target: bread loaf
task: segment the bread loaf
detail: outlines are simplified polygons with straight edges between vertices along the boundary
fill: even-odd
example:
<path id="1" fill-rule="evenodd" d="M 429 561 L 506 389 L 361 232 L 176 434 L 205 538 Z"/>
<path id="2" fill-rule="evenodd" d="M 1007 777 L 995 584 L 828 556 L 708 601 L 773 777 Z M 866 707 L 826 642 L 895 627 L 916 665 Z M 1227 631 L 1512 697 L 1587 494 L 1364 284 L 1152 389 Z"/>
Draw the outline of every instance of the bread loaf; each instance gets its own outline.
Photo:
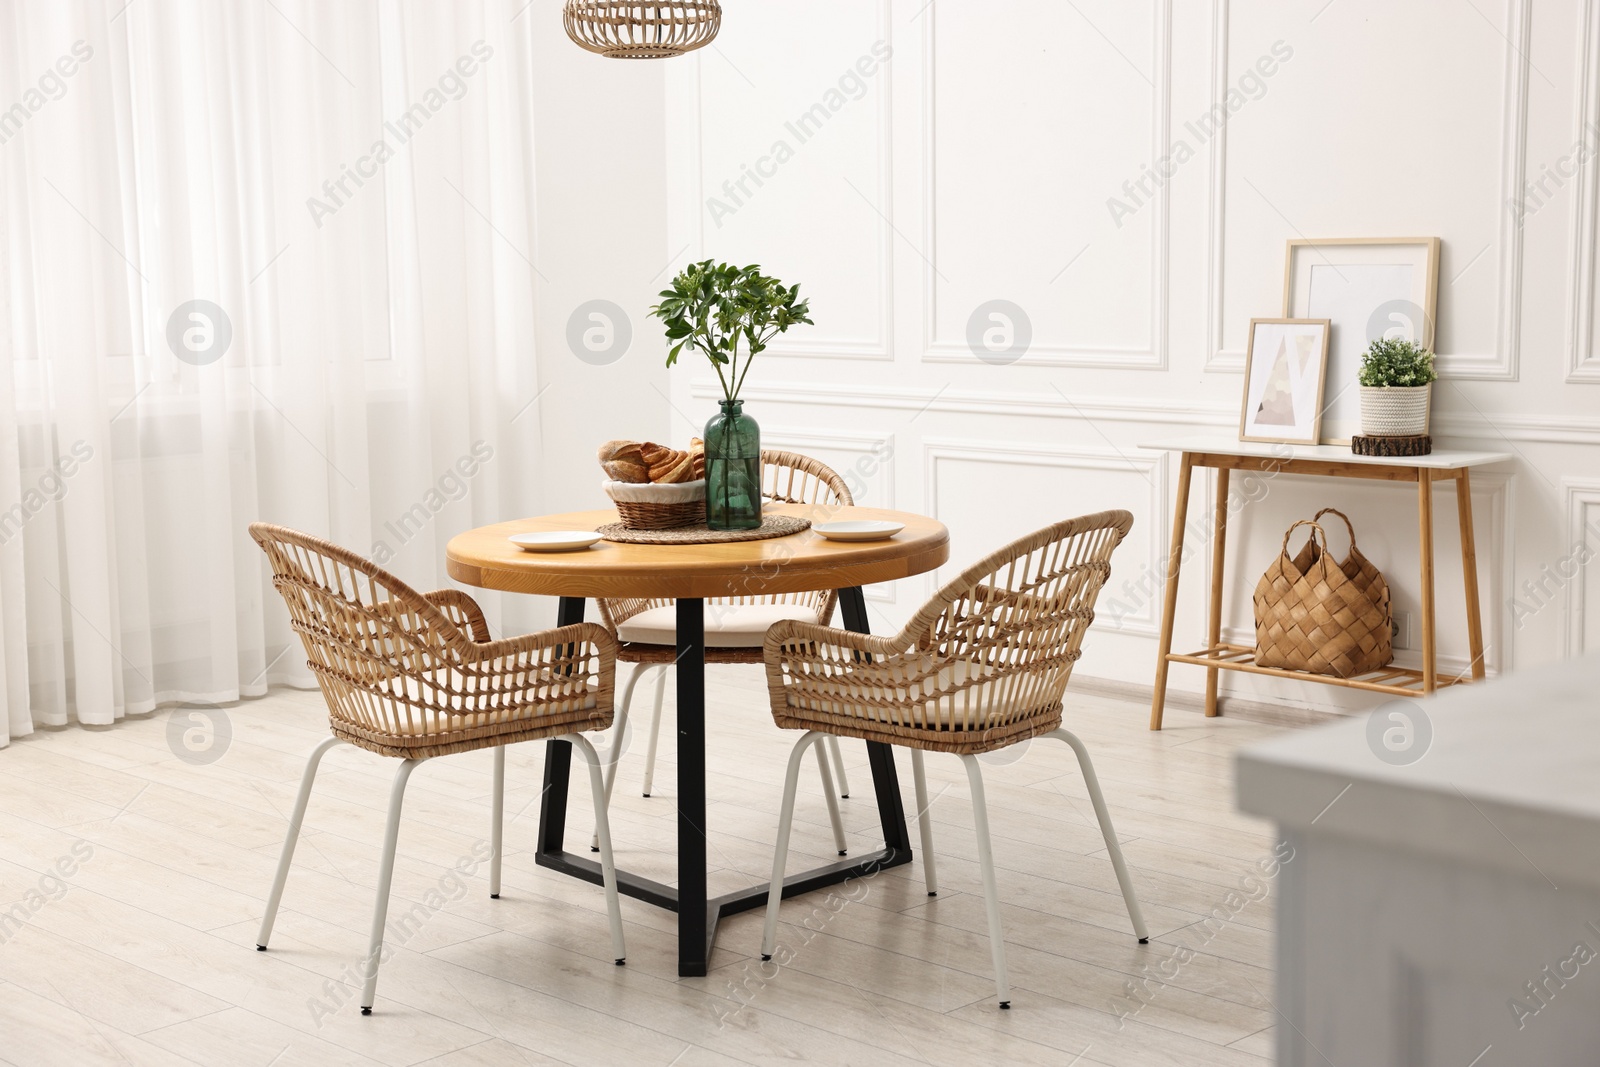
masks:
<path id="1" fill-rule="evenodd" d="M 617 481 L 633 483 L 642 483 L 650 481 L 649 468 L 641 458 L 641 443 L 632 441 L 612 440 L 599 447 L 598 454 L 601 465 L 607 476 Z"/>

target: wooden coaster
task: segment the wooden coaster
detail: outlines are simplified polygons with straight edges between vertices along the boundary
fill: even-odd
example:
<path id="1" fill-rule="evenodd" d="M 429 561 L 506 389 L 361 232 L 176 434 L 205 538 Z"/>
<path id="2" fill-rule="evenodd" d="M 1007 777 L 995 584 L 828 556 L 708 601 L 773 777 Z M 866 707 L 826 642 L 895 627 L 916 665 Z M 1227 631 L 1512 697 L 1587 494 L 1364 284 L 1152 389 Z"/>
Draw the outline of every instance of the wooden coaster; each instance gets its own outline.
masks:
<path id="1" fill-rule="evenodd" d="M 1358 455 L 1391 457 L 1422 456 L 1431 454 L 1432 448 L 1431 436 L 1425 434 L 1409 436 L 1372 436 L 1356 435 L 1352 437 L 1351 446 L 1353 453 Z"/>
<path id="2" fill-rule="evenodd" d="M 812 525 L 809 519 L 783 515 L 765 515 L 761 527 L 753 529 L 724 531 L 710 529 L 704 524 L 661 530 L 640 530 L 627 528 L 619 522 L 599 526 L 595 532 L 608 541 L 635 544 L 700 544 L 762 540 L 788 536 L 808 529 Z"/>

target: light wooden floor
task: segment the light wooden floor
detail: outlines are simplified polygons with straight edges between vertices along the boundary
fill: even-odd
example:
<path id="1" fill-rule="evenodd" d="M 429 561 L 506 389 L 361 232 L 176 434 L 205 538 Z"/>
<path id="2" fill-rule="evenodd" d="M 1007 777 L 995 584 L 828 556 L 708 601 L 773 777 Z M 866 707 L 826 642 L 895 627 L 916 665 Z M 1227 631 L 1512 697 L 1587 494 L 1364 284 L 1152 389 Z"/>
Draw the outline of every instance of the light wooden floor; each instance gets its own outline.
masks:
<path id="1" fill-rule="evenodd" d="M 425 763 L 411 779 L 390 914 L 417 917 L 381 973 L 375 1015 L 360 1017 L 353 974 L 364 952 L 391 761 L 343 746 L 326 757 L 270 953 L 254 952 L 256 929 L 304 756 L 327 729 L 319 695 L 286 690 L 226 709 L 234 737 L 223 758 L 201 767 L 178 760 L 167 745 L 168 712 L 108 729 L 43 732 L 0 752 L 0 906 L 27 919 L 0 929 L 0 1060 L 15 1064 L 485 1064 L 612 1063 L 675 1065 L 753 1063 L 1228 1065 L 1266 1063 L 1272 1052 L 1271 896 L 1237 909 L 1240 889 L 1273 847 L 1269 827 L 1233 812 L 1230 759 L 1236 748 L 1282 728 L 1170 709 L 1165 732 L 1149 733 L 1144 705 L 1078 694 L 1066 724 L 1090 744 L 1151 926 L 1152 944 L 1136 944 L 1070 750 L 1041 741 L 986 766 L 1015 1010 L 997 1011 L 965 775 L 956 757 L 928 757 L 942 892 L 929 900 L 916 865 L 892 869 L 865 883 L 863 900 L 827 905 L 825 892 L 785 903 L 783 938 L 796 954 L 781 970 L 759 965 L 760 912 L 722 923 L 710 978 L 676 978 L 674 916 L 624 897 L 628 966 L 612 966 L 601 891 L 532 864 L 543 745 L 510 750 L 504 898 L 488 900 L 485 866 L 466 879 L 452 873 L 486 847 L 490 755 L 481 752 Z M 790 735 L 773 728 L 753 668 L 711 669 L 710 821 L 713 892 L 765 880 Z M 644 729 L 621 766 L 613 818 L 619 865 L 671 882 L 674 840 L 672 731 L 664 730 L 655 798 L 639 796 Z M 807 769 L 790 867 L 819 865 L 834 853 L 813 769 Z M 845 754 L 855 796 L 843 804 L 855 851 L 878 846 L 864 748 L 851 742 Z M 586 845 L 590 824 L 587 787 L 575 779 L 569 842 Z M 901 778 L 911 811 L 909 761 L 901 755 Z M 1120 999 L 1147 976 L 1140 1000 Z M 1214 908 L 1230 921 L 1199 925 Z"/>

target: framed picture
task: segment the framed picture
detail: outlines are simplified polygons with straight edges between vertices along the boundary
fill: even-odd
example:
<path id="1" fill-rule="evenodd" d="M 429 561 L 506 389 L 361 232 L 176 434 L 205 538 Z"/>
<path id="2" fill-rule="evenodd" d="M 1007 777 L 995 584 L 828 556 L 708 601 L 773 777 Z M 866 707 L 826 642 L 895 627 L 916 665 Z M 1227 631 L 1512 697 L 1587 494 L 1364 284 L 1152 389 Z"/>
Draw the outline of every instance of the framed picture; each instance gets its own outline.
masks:
<path id="1" fill-rule="evenodd" d="M 1412 238 L 1343 238 L 1316 240 L 1295 239 L 1287 242 L 1283 315 L 1331 321 L 1321 442 L 1346 445 L 1359 428 L 1359 400 L 1358 377 L 1361 354 L 1371 341 L 1380 337 L 1405 338 L 1429 348 L 1433 347 L 1440 243 L 1437 237 Z"/>
<path id="2" fill-rule="evenodd" d="M 1249 330 L 1239 436 L 1242 441 L 1277 442 L 1314 445 L 1319 443 L 1331 324 L 1329 319 L 1252 319 Z"/>

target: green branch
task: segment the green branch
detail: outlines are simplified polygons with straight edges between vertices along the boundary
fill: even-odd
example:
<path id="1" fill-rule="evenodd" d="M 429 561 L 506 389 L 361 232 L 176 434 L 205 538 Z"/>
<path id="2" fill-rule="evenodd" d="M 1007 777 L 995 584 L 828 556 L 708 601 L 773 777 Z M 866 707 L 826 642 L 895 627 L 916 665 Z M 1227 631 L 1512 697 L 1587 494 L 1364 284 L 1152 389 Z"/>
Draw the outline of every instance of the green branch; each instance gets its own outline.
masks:
<path id="1" fill-rule="evenodd" d="M 756 356 L 766 349 L 772 339 L 796 324 L 811 324 L 808 301 L 799 297 L 799 285 L 786 287 L 778 279 L 760 274 L 759 266 L 738 267 L 708 260 L 690 265 L 673 279 L 670 289 L 660 291 L 660 302 L 649 311 L 663 322 L 671 347 L 665 363 L 673 367 L 683 347 L 700 350 L 713 365 L 728 401 L 736 400 Z M 744 339 L 744 364 L 740 366 L 740 339 Z"/>

